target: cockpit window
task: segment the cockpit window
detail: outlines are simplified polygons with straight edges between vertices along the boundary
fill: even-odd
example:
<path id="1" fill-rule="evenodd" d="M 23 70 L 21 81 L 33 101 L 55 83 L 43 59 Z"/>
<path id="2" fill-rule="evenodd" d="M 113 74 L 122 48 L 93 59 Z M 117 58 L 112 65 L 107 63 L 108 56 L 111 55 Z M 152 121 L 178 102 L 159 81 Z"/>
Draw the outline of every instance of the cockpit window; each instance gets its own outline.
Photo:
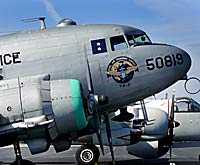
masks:
<path id="1" fill-rule="evenodd" d="M 176 106 L 176 111 L 180 112 L 185 111 L 189 111 L 190 109 L 190 108 L 189 104 L 190 106 L 189 102 L 181 101 L 182 102 L 178 102 Z"/>
<path id="2" fill-rule="evenodd" d="M 139 35 L 132 34 L 128 34 L 127 37 L 128 42 L 130 46 L 140 44 L 150 44 L 151 42 L 147 35 L 145 34 L 137 34 Z"/>
<path id="3" fill-rule="evenodd" d="M 192 99 L 191 111 L 196 112 L 200 112 L 200 104 L 199 103 Z"/>
<path id="4" fill-rule="evenodd" d="M 191 99 L 191 100 L 184 101 L 180 101 L 176 103 L 176 111 L 178 112 L 182 112 L 186 111 L 191 112 L 200 112 L 200 104 L 195 101 L 196 100 Z"/>
<path id="5" fill-rule="evenodd" d="M 121 50 L 128 48 L 128 46 L 123 35 L 121 35 L 119 36 L 111 37 L 110 39 L 111 47 L 112 51 Z"/>

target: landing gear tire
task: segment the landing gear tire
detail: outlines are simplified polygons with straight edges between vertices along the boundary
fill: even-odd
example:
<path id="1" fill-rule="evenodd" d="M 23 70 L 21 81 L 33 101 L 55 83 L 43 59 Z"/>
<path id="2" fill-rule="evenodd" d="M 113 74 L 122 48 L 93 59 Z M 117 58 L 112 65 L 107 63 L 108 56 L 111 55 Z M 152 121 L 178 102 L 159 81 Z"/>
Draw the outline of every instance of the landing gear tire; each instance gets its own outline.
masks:
<path id="1" fill-rule="evenodd" d="M 100 155 L 99 149 L 94 145 L 90 144 L 85 144 L 87 145 L 83 145 L 77 150 L 76 155 L 76 159 L 78 164 L 85 165 L 91 165 L 95 164 L 98 160 Z"/>

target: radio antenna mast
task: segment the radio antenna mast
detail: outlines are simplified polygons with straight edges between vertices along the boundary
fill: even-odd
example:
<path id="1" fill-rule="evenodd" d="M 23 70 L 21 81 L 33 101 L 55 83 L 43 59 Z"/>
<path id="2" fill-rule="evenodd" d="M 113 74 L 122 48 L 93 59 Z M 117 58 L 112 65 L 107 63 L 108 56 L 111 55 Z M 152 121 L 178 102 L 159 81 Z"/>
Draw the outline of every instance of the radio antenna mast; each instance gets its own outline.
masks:
<path id="1" fill-rule="evenodd" d="M 33 18 L 20 20 L 24 23 L 26 23 L 33 22 L 40 21 L 40 29 L 46 29 L 45 17 L 40 17 L 36 18 Z"/>

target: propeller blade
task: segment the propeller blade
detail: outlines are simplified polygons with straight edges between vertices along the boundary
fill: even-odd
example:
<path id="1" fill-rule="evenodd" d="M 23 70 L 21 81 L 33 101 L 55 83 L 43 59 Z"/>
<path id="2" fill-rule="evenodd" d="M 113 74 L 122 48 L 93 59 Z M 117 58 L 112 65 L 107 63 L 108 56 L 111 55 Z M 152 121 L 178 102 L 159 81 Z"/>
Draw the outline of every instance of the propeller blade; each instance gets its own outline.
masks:
<path id="1" fill-rule="evenodd" d="M 172 157 L 172 151 L 173 137 L 173 128 L 169 128 L 169 137 L 168 135 L 169 140 L 169 144 L 170 154 L 169 152 L 170 156 L 170 160 Z"/>
<path id="2" fill-rule="evenodd" d="M 87 66 L 86 69 L 86 73 L 87 77 L 86 75 L 87 82 L 89 93 L 94 93 L 93 83 L 92 82 L 90 69 L 88 59 L 86 59 Z"/>
<path id="3" fill-rule="evenodd" d="M 97 108 L 95 108 L 93 116 L 94 120 L 94 124 L 95 130 L 99 143 L 103 156 L 104 154 L 104 149 L 102 139 L 101 133 L 100 122 L 100 117 L 98 111 L 97 113 Z"/>
<path id="4" fill-rule="evenodd" d="M 86 44 L 84 43 L 85 58 L 86 62 L 86 77 L 87 83 L 89 94 L 88 98 L 89 100 L 89 108 L 90 114 L 94 115 L 93 116 L 94 122 L 94 129 L 97 135 L 97 136 L 102 153 L 104 156 L 104 151 L 102 139 L 101 132 L 100 123 L 101 125 L 100 120 L 100 115 L 98 111 L 98 100 L 96 97 L 95 99 L 94 90 L 92 79 L 89 63 L 87 56 L 86 48 Z"/>
<path id="5" fill-rule="evenodd" d="M 114 164 L 114 154 L 112 142 L 112 138 L 110 126 L 110 122 L 109 119 L 108 114 L 104 114 L 105 118 L 106 129 L 107 137 L 110 149 L 112 160 Z"/>
<path id="6" fill-rule="evenodd" d="M 169 134 L 168 139 L 169 137 L 169 142 L 170 156 L 170 160 L 172 157 L 172 151 L 173 137 L 174 130 L 175 126 L 174 119 L 174 115 L 175 101 L 175 90 L 173 90 L 172 96 L 171 111 L 169 121 Z"/>
<path id="7" fill-rule="evenodd" d="M 170 119 L 172 121 L 174 121 L 174 111 L 175 97 L 175 91 L 173 91 L 172 98 L 171 108 Z"/>
<path id="8" fill-rule="evenodd" d="M 142 100 L 140 101 L 143 114 L 144 118 L 145 125 L 146 123 L 147 125 L 148 120 L 149 122 L 148 117 L 145 104 L 144 101 L 145 100 Z"/>
<path id="9" fill-rule="evenodd" d="M 87 84 L 89 92 L 90 95 L 91 93 L 94 94 L 93 84 L 92 81 L 90 68 L 88 59 L 87 55 L 86 44 L 84 41 L 84 51 L 85 55 L 86 69 L 86 76 Z"/>

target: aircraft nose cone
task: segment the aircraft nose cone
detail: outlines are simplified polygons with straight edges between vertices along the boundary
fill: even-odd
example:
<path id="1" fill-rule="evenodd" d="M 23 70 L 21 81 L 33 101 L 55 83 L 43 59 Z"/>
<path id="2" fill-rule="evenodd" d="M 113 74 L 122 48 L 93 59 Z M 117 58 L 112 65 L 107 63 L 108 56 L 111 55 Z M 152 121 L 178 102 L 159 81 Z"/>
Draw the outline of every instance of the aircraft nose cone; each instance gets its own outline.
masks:
<path id="1" fill-rule="evenodd" d="M 179 64 L 184 63 L 180 66 L 182 66 L 180 71 L 183 73 L 185 73 L 184 77 L 185 75 L 186 77 L 186 74 L 189 70 L 191 66 L 192 62 L 190 55 L 185 51 L 179 48 L 177 48 L 178 50 L 176 54 L 176 57 L 178 61 L 177 61 Z"/>
<path id="2" fill-rule="evenodd" d="M 187 52 L 183 51 L 184 53 L 184 59 L 187 71 L 190 69 L 192 62 L 191 58 L 189 54 Z"/>

